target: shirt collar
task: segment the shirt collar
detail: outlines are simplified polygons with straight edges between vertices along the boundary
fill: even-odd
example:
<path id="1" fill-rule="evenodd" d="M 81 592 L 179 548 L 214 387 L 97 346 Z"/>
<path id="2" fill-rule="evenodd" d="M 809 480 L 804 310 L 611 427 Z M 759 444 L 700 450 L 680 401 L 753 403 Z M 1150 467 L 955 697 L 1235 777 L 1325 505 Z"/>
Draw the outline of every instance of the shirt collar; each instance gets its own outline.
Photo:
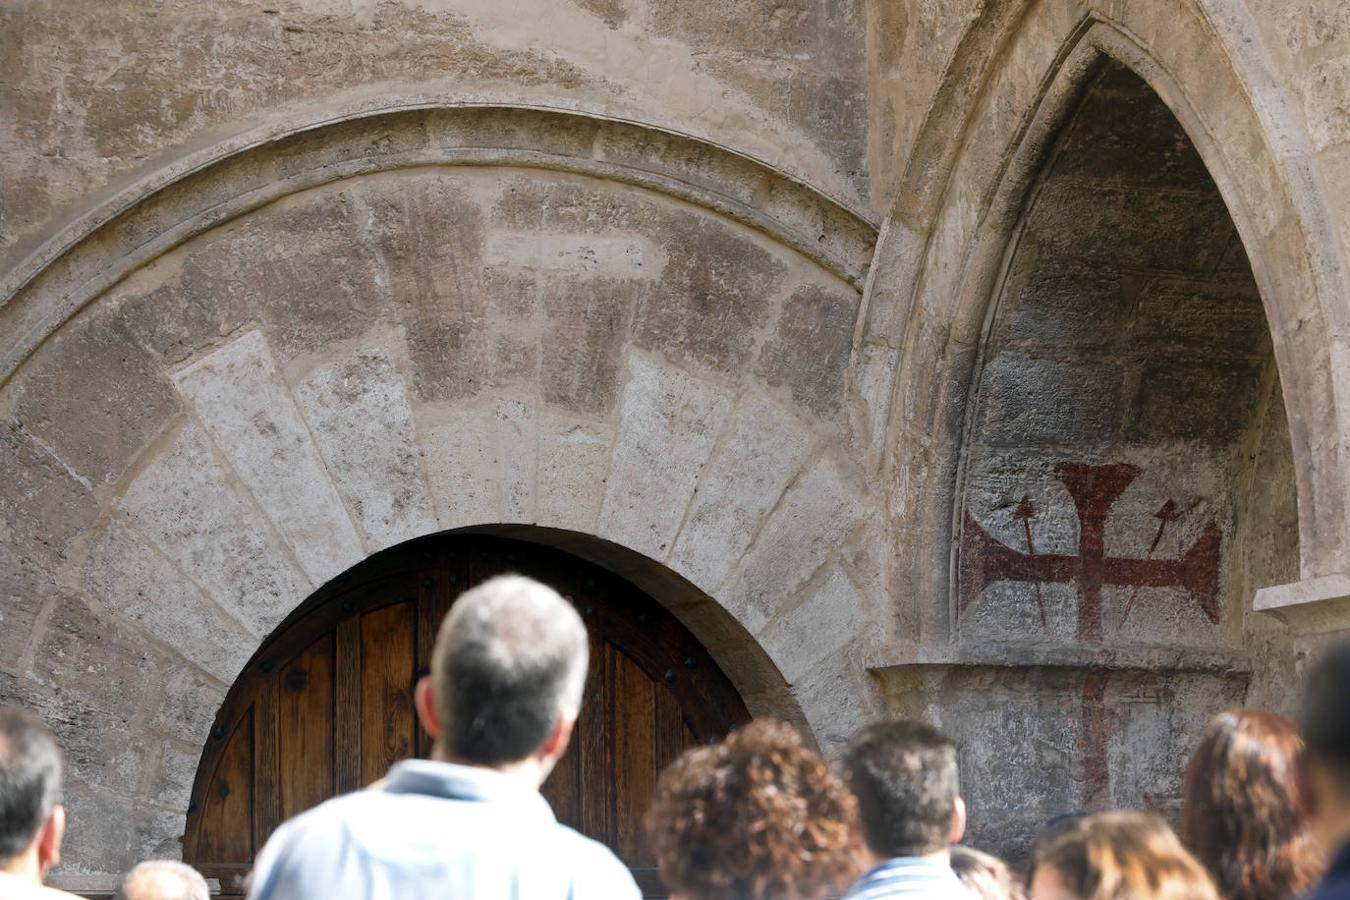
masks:
<path id="1" fill-rule="evenodd" d="M 553 820 L 554 816 L 546 800 L 535 790 L 508 775 L 485 768 L 428 760 L 403 760 L 392 767 L 381 786 L 387 793 L 419 794 L 464 801 L 515 805 Z"/>
<path id="2" fill-rule="evenodd" d="M 901 871 L 926 872 L 949 875 L 955 880 L 956 876 L 949 863 L 939 859 L 920 857 L 895 857 L 879 864 L 868 871 L 864 878 L 877 874 L 897 872 Z"/>

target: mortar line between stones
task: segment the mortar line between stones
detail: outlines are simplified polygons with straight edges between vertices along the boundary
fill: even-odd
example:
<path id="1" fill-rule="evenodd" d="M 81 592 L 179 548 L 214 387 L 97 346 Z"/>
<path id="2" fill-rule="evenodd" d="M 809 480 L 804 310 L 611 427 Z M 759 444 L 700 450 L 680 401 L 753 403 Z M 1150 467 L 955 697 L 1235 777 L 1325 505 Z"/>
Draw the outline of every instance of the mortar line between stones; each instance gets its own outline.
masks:
<path id="1" fill-rule="evenodd" d="M 351 510 L 349 502 L 333 476 L 318 440 L 291 383 L 285 376 L 268 346 L 268 356 L 271 363 L 273 373 L 298 416 L 316 456 L 325 479 L 345 514 L 356 536 L 364 559 L 372 555 L 365 531 Z M 335 572 L 329 577 L 335 577 L 342 572 Z"/>
<path id="2" fill-rule="evenodd" d="M 144 533 L 131 517 L 119 508 L 113 511 L 110 521 L 116 521 L 188 583 L 196 589 L 207 604 L 217 612 L 226 620 L 239 626 L 242 631 L 260 641 L 264 636 L 257 633 L 245 622 L 219 604 L 209 590 L 190 573 L 185 570 L 162 549 L 154 540 Z"/>
<path id="3" fill-rule="evenodd" d="M 317 587 L 306 571 L 300 564 L 298 555 L 290 542 L 273 521 L 257 498 L 241 478 L 226 454 L 217 444 L 212 434 L 198 415 L 194 404 L 189 400 L 187 417 L 204 435 L 210 452 L 225 477 L 226 487 L 237 492 L 244 503 L 250 506 L 259 517 L 269 535 L 269 543 L 283 554 L 300 584 L 307 585 L 311 592 Z M 291 609 L 303 601 L 303 597 L 297 599 Z"/>

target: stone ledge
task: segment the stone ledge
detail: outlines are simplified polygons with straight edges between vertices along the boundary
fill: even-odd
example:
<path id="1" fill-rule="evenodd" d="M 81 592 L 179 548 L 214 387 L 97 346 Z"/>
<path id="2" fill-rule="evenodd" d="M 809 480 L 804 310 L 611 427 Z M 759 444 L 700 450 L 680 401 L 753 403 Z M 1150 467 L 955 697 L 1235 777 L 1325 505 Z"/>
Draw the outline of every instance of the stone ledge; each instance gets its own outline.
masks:
<path id="1" fill-rule="evenodd" d="M 964 647 L 956 645 L 925 648 L 910 648 L 880 651 L 868 662 L 868 671 L 878 675 L 895 670 L 970 668 L 1016 669 L 1041 668 L 1147 672 L 1156 674 L 1191 673 L 1230 675 L 1247 675 L 1252 670 L 1247 655 L 1228 651 L 1146 646 L 1118 649 L 1087 647 L 1054 647 L 1012 644 L 982 644 Z"/>
<path id="2" fill-rule="evenodd" d="M 1302 636 L 1318 635 L 1350 630 L 1350 575 L 1338 574 L 1260 589 L 1255 594 L 1253 605 L 1255 611 L 1270 614 L 1286 625 L 1296 634 Z"/>

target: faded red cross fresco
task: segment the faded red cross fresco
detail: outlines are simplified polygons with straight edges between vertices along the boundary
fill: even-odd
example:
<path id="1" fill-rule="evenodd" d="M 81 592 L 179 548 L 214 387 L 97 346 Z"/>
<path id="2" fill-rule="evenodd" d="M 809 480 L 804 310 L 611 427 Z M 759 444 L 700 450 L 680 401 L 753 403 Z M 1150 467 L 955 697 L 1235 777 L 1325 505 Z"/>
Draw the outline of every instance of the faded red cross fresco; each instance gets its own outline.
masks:
<path id="1" fill-rule="evenodd" d="M 1040 584 L 1076 583 L 1079 590 L 1077 638 L 1086 643 L 1103 642 L 1102 612 L 1102 588 L 1106 585 L 1140 588 L 1180 587 L 1186 589 L 1212 622 L 1219 622 L 1218 590 L 1221 537 L 1217 524 L 1211 519 L 1191 549 L 1179 559 L 1156 559 L 1152 557 L 1168 524 L 1177 518 L 1175 503 L 1169 499 L 1155 516 L 1161 521 L 1149 555 L 1143 558 L 1113 557 L 1105 554 L 1104 537 L 1106 521 L 1116 501 L 1141 471 L 1130 464 L 1093 465 L 1061 462 L 1054 471 L 1073 499 L 1080 525 L 1078 555 L 1036 553 L 1029 522 L 1035 511 L 1028 497 L 1015 510 L 1014 517 L 1023 520 L 1028 542 L 1026 552 L 1015 550 L 994 538 L 966 511 L 960 545 L 959 604 L 961 612 L 979 598 L 987 586 L 1003 580 L 1035 584 L 1040 604 Z"/>

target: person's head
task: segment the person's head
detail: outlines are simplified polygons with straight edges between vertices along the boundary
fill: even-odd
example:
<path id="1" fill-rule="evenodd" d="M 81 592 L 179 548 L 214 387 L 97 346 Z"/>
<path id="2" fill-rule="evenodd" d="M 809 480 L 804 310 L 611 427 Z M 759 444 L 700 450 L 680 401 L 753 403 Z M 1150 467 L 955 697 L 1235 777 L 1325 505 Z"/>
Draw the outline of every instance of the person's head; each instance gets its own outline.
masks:
<path id="1" fill-rule="evenodd" d="M 862 830 L 868 848 L 877 859 L 922 856 L 943 852 L 963 837 L 966 817 L 964 804 L 960 797 L 956 744 L 934 728 L 922 722 L 899 720 L 875 723 L 863 729 L 851 740 L 843 762 L 845 779 L 858 798 Z"/>
<path id="2" fill-rule="evenodd" d="M 441 625 L 433 653 L 432 673 L 418 684 L 415 704 L 424 727 L 435 741 L 437 758 L 471 765 L 524 772 L 541 783 L 564 752 L 581 704 L 589 653 L 586 629 L 576 611 L 555 590 L 523 576 L 502 576 L 491 579 L 460 596 Z"/>
<path id="3" fill-rule="evenodd" d="M 134 867 L 124 878 L 115 895 L 115 900 L 209 900 L 209 888 L 202 875 L 190 866 L 180 862 L 155 860 L 143 862 Z"/>
<path id="4" fill-rule="evenodd" d="M 718 744 L 688 750 L 662 773 L 645 823 L 662 877 L 672 896 L 684 900 L 811 900 L 847 886 L 857 872 L 853 797 L 818 753 L 806 747 L 798 731 L 785 724 L 761 719 L 740 728 Z"/>
<path id="5" fill-rule="evenodd" d="M 64 834 L 65 814 L 61 805 L 62 757 L 55 738 L 38 717 L 21 709 L 0 707 L 0 871 L 6 871 L 40 881 L 60 860 L 60 846 Z"/>
<path id="6" fill-rule="evenodd" d="M 1106 812 L 1079 818 L 1054 837 L 1037 845 L 1030 894 L 1031 900 L 1218 900 L 1218 895 L 1209 876 L 1197 860 L 1189 854 L 1167 824 L 1157 815 L 1134 812 Z"/>
<path id="7" fill-rule="evenodd" d="M 1187 768 L 1183 790 L 1182 839 L 1209 871 L 1228 900 L 1254 900 L 1299 896 L 1315 883 L 1321 871 L 1321 855 L 1317 850 L 1298 800 L 1298 771 L 1303 742 L 1293 721 L 1269 712 L 1238 710 L 1221 713 L 1210 721 Z"/>
<path id="8" fill-rule="evenodd" d="M 951 867 L 972 895 L 979 900 L 1024 900 L 1024 891 L 1005 862 L 994 856 L 964 845 L 951 846 Z"/>
<path id="9" fill-rule="evenodd" d="M 1330 649 L 1314 666 L 1305 683 L 1300 725 L 1306 747 L 1301 767 L 1300 790 L 1302 805 L 1309 818 L 1314 835 L 1325 852 L 1334 853 L 1350 840 L 1350 641 L 1344 641 Z"/>

